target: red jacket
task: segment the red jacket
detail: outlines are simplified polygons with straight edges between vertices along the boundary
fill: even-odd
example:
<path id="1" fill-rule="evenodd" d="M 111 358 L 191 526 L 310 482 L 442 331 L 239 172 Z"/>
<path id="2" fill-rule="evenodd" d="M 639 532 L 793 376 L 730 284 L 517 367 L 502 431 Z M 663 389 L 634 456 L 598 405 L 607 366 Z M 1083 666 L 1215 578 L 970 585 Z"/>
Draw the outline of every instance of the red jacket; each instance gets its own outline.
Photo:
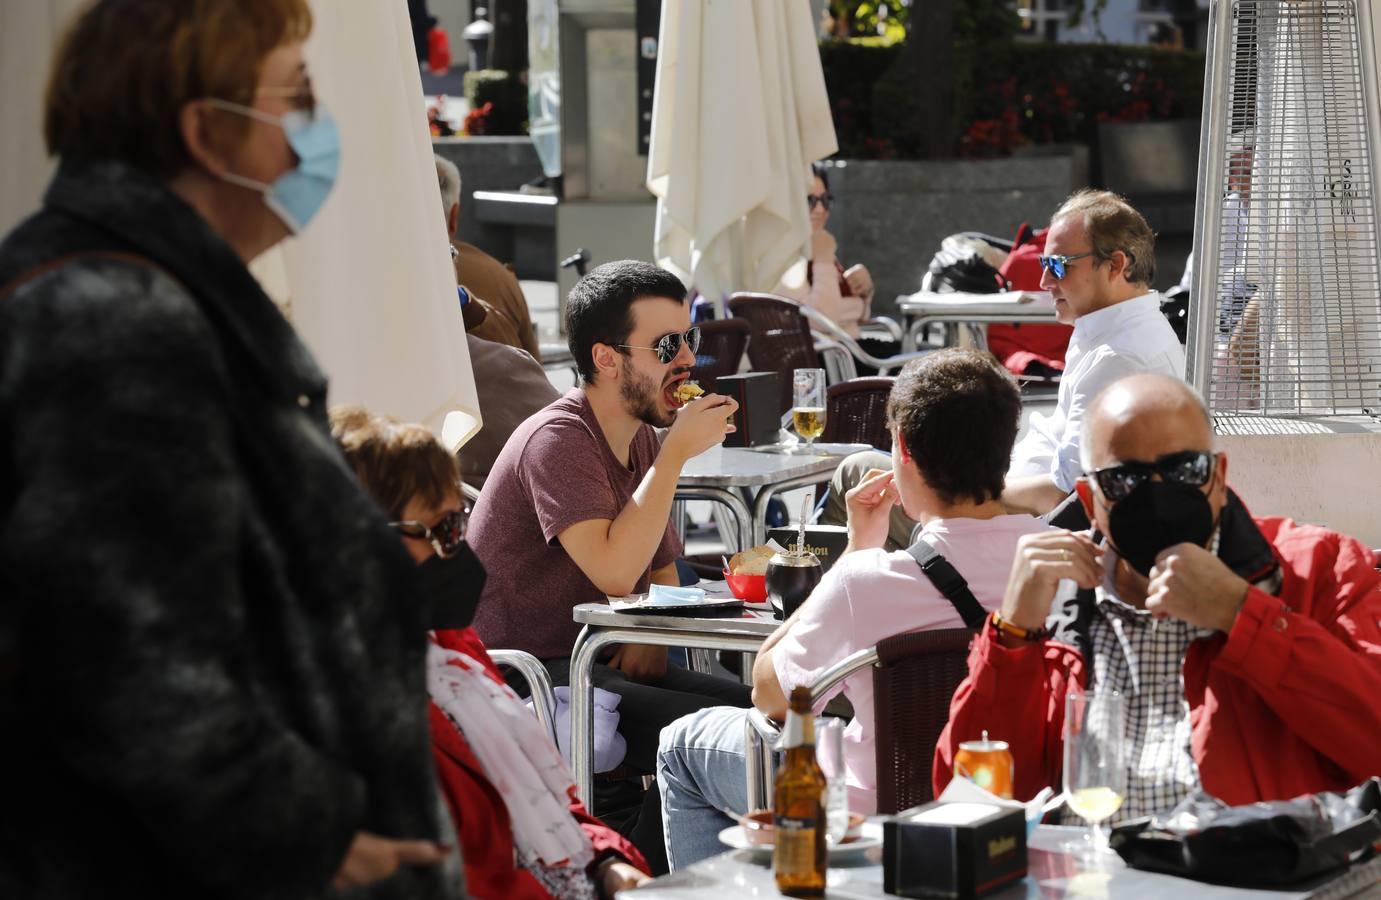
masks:
<path id="1" fill-rule="evenodd" d="M 517 867 L 511 821 L 501 796 L 486 776 L 479 761 L 461 733 L 435 704 L 429 704 L 434 758 L 442 790 L 454 821 L 464 861 L 467 893 L 481 900 L 550 900 L 550 895 L 527 871 Z M 571 812 L 593 844 L 596 861 L 615 855 L 648 873 L 648 864 L 634 846 L 617 832 L 589 814 L 574 796 L 570 804 Z M 499 681 L 503 679 L 474 630 L 470 629 L 437 632 L 439 642 L 447 648 L 464 653 L 482 662 L 490 675 Z"/>
<path id="2" fill-rule="evenodd" d="M 1307 793 L 1347 789 L 1381 772 L 1381 577 L 1372 552 L 1351 537 L 1273 517 L 1253 521 L 1233 496 L 1224 514 L 1223 545 L 1227 547 L 1232 506 L 1239 510 L 1236 533 L 1249 543 L 1255 537 L 1266 564 L 1264 572 L 1244 563 L 1260 554 L 1239 554 L 1237 566 L 1222 548 L 1219 555 L 1250 582 L 1270 572 L 1272 556 L 1279 564 L 1283 581 L 1277 597 L 1252 586 L 1231 632 L 1191 643 L 1182 670 L 1192 726 L 1191 747 L 1204 790 L 1231 805 L 1291 798 Z M 1067 686 L 1087 684 L 1086 661 L 1076 644 L 1053 638 L 1027 647 L 1004 648 L 985 627 L 975 641 L 969 656 L 969 674 L 957 691 L 934 759 L 933 778 L 936 794 L 951 780 L 958 742 L 978 738 L 982 730 L 1009 742 L 1015 762 L 1015 797 L 1027 800 L 1048 784 L 1059 790 L 1062 773 L 1062 724 Z"/>

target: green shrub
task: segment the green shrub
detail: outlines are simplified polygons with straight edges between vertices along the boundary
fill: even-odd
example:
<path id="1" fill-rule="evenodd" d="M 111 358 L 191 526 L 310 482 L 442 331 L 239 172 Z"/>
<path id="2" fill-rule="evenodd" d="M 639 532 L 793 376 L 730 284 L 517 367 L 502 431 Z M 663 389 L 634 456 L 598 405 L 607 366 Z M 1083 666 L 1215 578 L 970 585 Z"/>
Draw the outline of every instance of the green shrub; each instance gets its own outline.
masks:
<path id="1" fill-rule="evenodd" d="M 465 73 L 464 78 L 464 94 L 470 106 L 470 112 L 467 116 L 464 131 L 470 135 L 519 135 L 527 133 L 528 103 L 528 90 L 521 78 L 502 70 L 487 69 Z"/>
<path id="2" fill-rule="evenodd" d="M 1023 145 L 1075 142 L 1093 145 L 1099 121 L 1154 121 L 1199 117 L 1201 109 L 1205 59 L 1200 52 L 1120 45 L 1085 45 L 1001 42 L 972 43 L 966 40 L 955 45 L 955 155 L 1002 156 Z M 925 86 L 889 86 L 875 95 L 874 86 L 900 55 L 903 45 L 880 47 L 828 40 L 819 46 L 841 154 L 847 158 L 911 158 L 917 148 L 877 138 L 879 121 L 912 117 L 911 98 Z"/>

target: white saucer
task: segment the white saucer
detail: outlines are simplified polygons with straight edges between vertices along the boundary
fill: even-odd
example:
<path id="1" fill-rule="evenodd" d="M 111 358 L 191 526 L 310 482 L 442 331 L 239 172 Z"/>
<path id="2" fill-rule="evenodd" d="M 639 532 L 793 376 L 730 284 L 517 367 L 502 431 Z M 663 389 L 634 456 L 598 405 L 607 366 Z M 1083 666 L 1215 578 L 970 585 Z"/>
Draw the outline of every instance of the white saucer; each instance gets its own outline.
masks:
<path id="1" fill-rule="evenodd" d="M 846 858 L 883 845 L 882 823 L 869 821 L 861 824 L 858 839 L 842 844 L 827 844 L 827 855 L 832 860 Z M 741 825 L 735 825 L 724 829 L 718 835 L 720 842 L 734 849 L 746 850 L 769 857 L 773 851 L 773 843 L 750 844 Z"/>

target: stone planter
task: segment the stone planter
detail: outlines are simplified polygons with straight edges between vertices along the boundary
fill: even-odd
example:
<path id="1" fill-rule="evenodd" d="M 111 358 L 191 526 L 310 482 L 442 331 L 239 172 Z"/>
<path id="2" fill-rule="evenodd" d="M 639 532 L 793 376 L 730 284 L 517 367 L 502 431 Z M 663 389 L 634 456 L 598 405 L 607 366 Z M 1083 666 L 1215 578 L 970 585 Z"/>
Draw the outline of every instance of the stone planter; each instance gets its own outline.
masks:
<path id="1" fill-rule="evenodd" d="M 962 231 L 978 231 L 1009 239 L 1023 221 L 1041 228 L 1069 193 L 1087 184 L 1087 149 L 1081 146 L 1064 146 L 1016 157 L 987 160 L 888 161 L 833 161 L 830 170 L 831 191 L 839 199 L 831 213 L 829 228 L 839 241 L 839 258 L 846 267 L 860 261 L 868 265 L 877 286 L 874 311 L 885 314 L 895 309 L 895 296 L 916 291 L 930 261 L 945 236 Z"/>

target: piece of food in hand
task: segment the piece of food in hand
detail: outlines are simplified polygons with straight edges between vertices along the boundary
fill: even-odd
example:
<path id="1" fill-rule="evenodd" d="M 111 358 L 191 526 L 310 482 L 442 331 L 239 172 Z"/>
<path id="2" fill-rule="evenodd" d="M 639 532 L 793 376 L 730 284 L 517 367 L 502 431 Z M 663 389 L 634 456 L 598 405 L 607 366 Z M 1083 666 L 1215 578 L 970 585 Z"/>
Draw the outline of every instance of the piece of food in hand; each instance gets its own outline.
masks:
<path id="1" fill-rule="evenodd" d="M 759 545 L 737 553 L 729 559 L 729 566 L 730 572 L 736 575 L 765 575 L 767 571 L 767 566 L 774 553 L 773 549 L 766 545 Z"/>
<path id="2" fill-rule="evenodd" d="M 702 396 L 705 392 L 697 383 L 690 381 L 685 381 L 676 386 L 673 392 L 673 397 L 679 402 L 683 404 Z"/>

